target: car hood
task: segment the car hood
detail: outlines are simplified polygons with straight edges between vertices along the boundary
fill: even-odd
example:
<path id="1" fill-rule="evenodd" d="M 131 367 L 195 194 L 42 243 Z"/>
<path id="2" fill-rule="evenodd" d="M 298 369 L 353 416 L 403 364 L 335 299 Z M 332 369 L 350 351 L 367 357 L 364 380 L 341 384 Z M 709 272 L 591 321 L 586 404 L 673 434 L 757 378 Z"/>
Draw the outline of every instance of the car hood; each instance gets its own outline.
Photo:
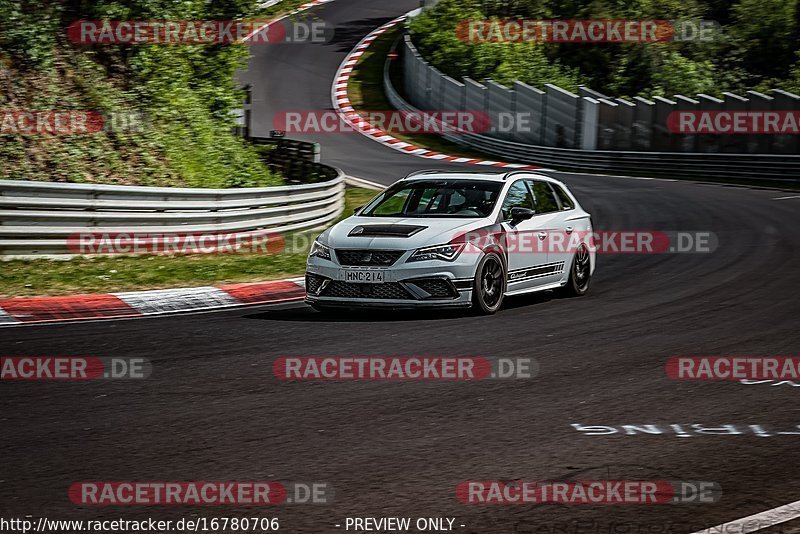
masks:
<path id="1" fill-rule="evenodd" d="M 428 246 L 446 244 L 458 236 L 491 225 L 491 220 L 487 218 L 464 219 L 450 218 L 411 218 L 365 217 L 353 216 L 337 224 L 322 234 L 319 240 L 333 248 L 363 248 L 397 250 L 408 250 Z"/>

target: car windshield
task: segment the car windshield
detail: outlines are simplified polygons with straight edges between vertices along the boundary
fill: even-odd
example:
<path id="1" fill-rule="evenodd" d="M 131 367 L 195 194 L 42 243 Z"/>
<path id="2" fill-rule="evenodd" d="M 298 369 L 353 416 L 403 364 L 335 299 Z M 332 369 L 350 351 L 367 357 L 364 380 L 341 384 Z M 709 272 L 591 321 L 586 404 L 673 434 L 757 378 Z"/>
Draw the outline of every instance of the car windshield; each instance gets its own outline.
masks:
<path id="1" fill-rule="evenodd" d="M 446 217 L 479 218 L 488 216 L 494 207 L 503 184 L 499 182 L 488 181 L 451 179 L 449 180 L 416 180 L 395 184 L 366 206 L 360 215 L 375 217 Z"/>

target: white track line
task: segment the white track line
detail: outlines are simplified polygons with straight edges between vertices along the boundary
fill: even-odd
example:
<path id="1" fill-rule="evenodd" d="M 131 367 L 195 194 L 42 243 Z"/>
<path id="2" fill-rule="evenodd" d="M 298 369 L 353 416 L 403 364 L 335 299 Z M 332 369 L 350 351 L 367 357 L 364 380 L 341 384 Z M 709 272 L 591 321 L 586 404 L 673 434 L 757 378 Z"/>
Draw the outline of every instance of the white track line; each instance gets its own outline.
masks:
<path id="1" fill-rule="evenodd" d="M 791 199 L 800 198 L 800 195 L 794 195 L 792 196 L 778 197 L 771 199 L 774 200 L 782 200 Z"/>
<path id="2" fill-rule="evenodd" d="M 800 518 L 800 500 L 792 503 L 756 514 L 744 518 L 705 529 L 691 534 L 747 534 L 771 527 L 795 519 Z"/>
<path id="3" fill-rule="evenodd" d="M 357 187 L 375 190 L 382 190 L 386 188 L 386 186 L 373 181 L 368 180 L 348 175 L 349 176 L 345 176 L 345 181 L 347 185 L 351 185 Z"/>

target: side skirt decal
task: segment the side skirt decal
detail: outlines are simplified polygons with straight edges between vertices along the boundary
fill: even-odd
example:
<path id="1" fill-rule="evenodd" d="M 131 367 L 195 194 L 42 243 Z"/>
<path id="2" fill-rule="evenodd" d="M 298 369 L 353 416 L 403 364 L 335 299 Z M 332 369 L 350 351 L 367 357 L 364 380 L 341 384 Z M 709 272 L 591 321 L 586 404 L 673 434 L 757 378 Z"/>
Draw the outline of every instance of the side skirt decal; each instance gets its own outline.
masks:
<path id="1" fill-rule="evenodd" d="M 556 262 L 512 271 L 508 272 L 508 283 L 512 284 L 556 274 L 560 274 L 564 272 L 564 268 L 565 262 Z"/>

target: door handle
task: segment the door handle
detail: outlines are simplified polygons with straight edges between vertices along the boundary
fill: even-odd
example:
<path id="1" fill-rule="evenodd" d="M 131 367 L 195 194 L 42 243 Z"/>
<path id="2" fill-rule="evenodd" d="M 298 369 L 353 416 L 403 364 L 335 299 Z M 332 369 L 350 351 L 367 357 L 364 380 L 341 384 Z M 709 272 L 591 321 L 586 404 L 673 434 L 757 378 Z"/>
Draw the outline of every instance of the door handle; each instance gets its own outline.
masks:
<path id="1" fill-rule="evenodd" d="M 544 240 L 546 238 L 547 234 L 546 232 L 540 232 L 537 234 L 540 240 Z"/>
<path id="2" fill-rule="evenodd" d="M 573 227 L 571 226 L 567 226 L 565 229 L 565 230 L 567 234 L 571 234 L 573 231 Z"/>

